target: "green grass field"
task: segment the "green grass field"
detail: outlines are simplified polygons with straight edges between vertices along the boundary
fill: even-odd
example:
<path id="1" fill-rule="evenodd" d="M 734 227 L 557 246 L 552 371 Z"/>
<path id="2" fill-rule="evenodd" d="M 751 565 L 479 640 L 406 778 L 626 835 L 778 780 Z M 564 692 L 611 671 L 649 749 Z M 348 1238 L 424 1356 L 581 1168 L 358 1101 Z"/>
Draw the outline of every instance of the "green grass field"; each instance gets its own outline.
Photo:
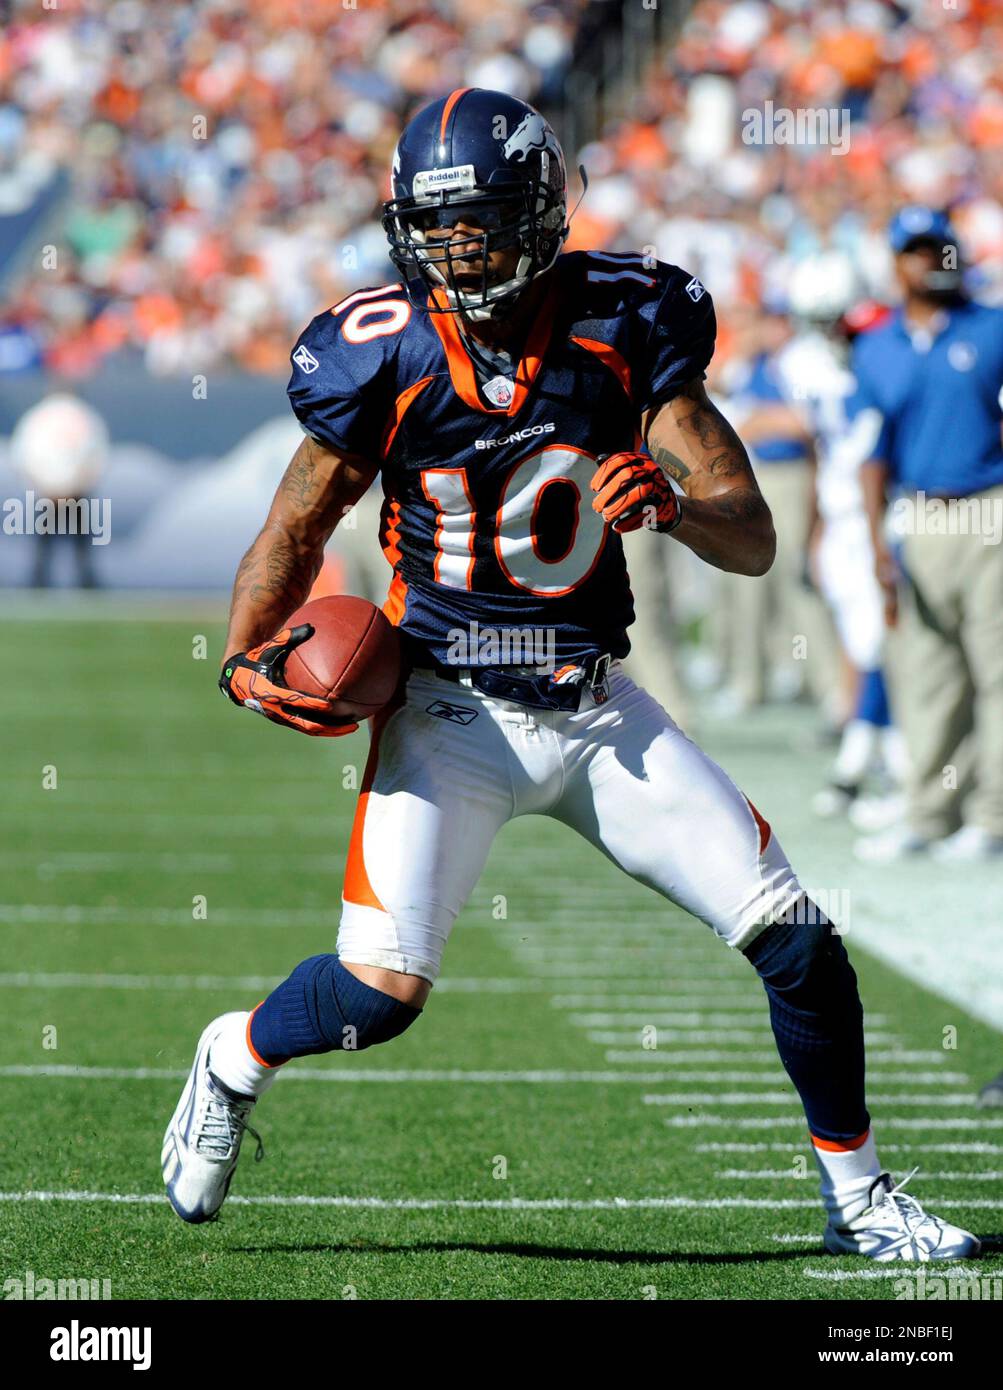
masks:
<path id="1" fill-rule="evenodd" d="M 334 948 L 342 861 L 355 796 L 344 769 L 364 765 L 367 738 L 309 741 L 228 707 L 213 688 L 220 632 L 195 618 L 144 622 L 90 619 L 8 627 L 18 675 L 6 683 L 0 988 L 6 1021 L 0 1058 L 0 1270 L 4 1276 L 110 1278 L 113 1298 L 888 1298 L 903 1270 L 824 1256 L 815 1174 L 796 1097 L 775 1058 L 762 989 L 744 962 L 699 925 L 633 884 L 563 828 L 537 817 L 509 825 L 450 943 L 444 975 L 419 1023 L 390 1046 L 292 1067 L 256 1112 L 268 1156 L 257 1164 L 249 1142 L 220 1221 L 188 1229 L 161 1196 L 160 1141 L 203 1024 L 220 1011 L 251 1006 L 304 955 Z M 1000 1276 L 1002 1122 L 974 1108 L 976 1083 L 1000 1068 L 1000 1035 L 853 946 L 872 1038 L 870 1093 L 886 1164 L 898 1174 L 921 1163 L 911 1189 L 932 1207 L 992 1239 L 972 1274 Z M 804 833 L 805 802 L 822 755 L 777 753 L 779 734 L 796 715 L 785 712 L 703 740 L 741 779 L 780 833 Z M 957 1050 L 942 1048 L 944 1021 L 959 1028 Z M 191 658 L 196 634 L 209 638 L 209 661 Z M 657 1027 L 657 1048 L 641 1047 L 643 1026 Z"/>

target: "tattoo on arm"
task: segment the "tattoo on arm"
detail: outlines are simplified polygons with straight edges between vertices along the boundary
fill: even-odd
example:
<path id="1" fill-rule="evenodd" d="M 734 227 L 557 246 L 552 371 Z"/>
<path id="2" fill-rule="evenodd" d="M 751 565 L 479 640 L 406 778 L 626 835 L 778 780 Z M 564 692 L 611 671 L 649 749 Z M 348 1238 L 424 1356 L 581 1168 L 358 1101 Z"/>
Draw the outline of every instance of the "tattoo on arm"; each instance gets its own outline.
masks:
<path id="1" fill-rule="evenodd" d="M 676 481 L 681 482 L 690 475 L 690 469 L 669 449 L 656 443 L 651 443 L 651 452 L 654 459 L 667 474 Z"/>
<path id="2" fill-rule="evenodd" d="M 317 444 L 311 437 L 307 436 L 300 444 L 280 484 L 281 491 L 300 506 L 308 507 L 318 495 L 319 487 L 317 476 Z"/>
<path id="3" fill-rule="evenodd" d="M 687 411 L 681 408 L 675 415 L 677 426 L 684 436 L 694 440 L 706 457 L 705 468 L 711 476 L 722 478 L 734 477 L 748 471 L 750 466 L 746 451 L 733 427 L 707 397 L 702 383 L 690 383 L 675 399 L 693 401 L 693 408 Z"/>
<path id="4" fill-rule="evenodd" d="M 760 492 L 749 489 L 736 489 L 725 494 L 716 501 L 720 513 L 737 521 L 749 522 L 770 518 L 769 510 Z"/>
<path id="5" fill-rule="evenodd" d="M 270 607 L 276 600 L 287 599 L 294 608 L 309 592 L 318 570 L 317 560 L 314 554 L 302 549 L 278 535 L 270 539 L 266 530 L 242 559 L 238 568 L 231 606 L 231 616 L 241 601 L 245 600 L 256 606 Z"/>
<path id="6" fill-rule="evenodd" d="M 358 500 L 376 472 L 375 466 L 356 456 L 340 454 L 308 435 L 301 440 L 276 492 L 263 528 L 239 564 L 234 585 L 227 642 L 228 650 L 247 649 L 268 637 L 307 597 L 323 563 L 324 544 L 347 509 Z"/>

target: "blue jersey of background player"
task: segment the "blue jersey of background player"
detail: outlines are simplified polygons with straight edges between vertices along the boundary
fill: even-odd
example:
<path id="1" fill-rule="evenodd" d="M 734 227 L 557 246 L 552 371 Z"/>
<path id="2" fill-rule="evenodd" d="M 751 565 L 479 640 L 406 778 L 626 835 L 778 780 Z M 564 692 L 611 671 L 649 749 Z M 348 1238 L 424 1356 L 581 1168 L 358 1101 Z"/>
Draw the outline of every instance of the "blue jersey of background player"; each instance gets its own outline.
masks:
<path id="1" fill-rule="evenodd" d="M 680 269 L 636 256 L 577 251 L 558 258 L 516 345 L 491 348 L 462 333 L 453 314 L 417 310 L 408 296 L 422 294 L 422 283 L 361 290 L 313 320 L 292 352 L 291 404 L 306 431 L 326 447 L 380 461 L 384 496 L 382 544 L 395 570 L 386 612 L 438 664 L 456 658 L 450 635 L 477 625 L 480 635 L 465 665 L 496 659 L 498 629 L 553 633 L 547 654 L 559 667 L 595 654 L 626 655 L 633 612 L 621 539 L 592 507 L 590 485 L 598 457 L 636 448 L 643 412 L 675 395 L 683 384 L 702 377 L 714 349 L 715 320 L 710 296 L 698 281 Z"/>

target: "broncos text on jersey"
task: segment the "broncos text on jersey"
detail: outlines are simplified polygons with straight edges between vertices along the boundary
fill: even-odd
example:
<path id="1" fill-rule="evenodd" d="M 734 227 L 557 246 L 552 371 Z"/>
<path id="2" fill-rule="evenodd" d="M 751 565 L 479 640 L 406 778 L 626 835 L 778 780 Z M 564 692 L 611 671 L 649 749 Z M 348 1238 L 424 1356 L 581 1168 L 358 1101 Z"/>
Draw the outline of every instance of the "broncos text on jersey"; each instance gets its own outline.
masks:
<path id="1" fill-rule="evenodd" d="M 380 463 L 384 496 L 380 542 L 394 571 L 385 611 L 411 640 L 445 665 L 455 631 L 547 630 L 555 656 L 564 662 L 602 651 L 624 657 L 633 609 L 621 539 L 591 508 L 590 484 L 598 455 L 639 448 L 641 412 L 674 396 L 685 383 L 702 377 L 714 351 L 715 319 L 711 297 L 687 271 L 635 255 L 573 251 L 560 257 L 511 377 L 486 378 L 467 348 L 454 314 L 426 314 L 410 305 L 402 283 L 357 291 L 312 321 L 293 349 L 289 400 L 304 430 L 332 449 Z"/>

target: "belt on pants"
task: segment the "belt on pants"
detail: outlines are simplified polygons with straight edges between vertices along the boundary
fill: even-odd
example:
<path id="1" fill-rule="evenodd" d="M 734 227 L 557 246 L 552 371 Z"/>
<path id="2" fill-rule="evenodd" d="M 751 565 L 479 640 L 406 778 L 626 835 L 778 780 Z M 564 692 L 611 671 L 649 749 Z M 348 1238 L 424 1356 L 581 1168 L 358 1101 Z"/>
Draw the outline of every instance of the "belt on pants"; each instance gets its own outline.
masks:
<path id="1" fill-rule="evenodd" d="M 416 656 L 412 669 L 430 672 L 442 679 L 476 690 L 489 696 L 537 708 L 575 711 L 579 709 L 583 693 L 588 690 L 597 704 L 605 703 L 609 696 L 608 681 L 609 669 L 614 658 L 611 653 L 592 654 L 578 662 L 570 661 L 550 670 L 528 667 L 466 667 L 443 665 L 426 656 Z"/>

